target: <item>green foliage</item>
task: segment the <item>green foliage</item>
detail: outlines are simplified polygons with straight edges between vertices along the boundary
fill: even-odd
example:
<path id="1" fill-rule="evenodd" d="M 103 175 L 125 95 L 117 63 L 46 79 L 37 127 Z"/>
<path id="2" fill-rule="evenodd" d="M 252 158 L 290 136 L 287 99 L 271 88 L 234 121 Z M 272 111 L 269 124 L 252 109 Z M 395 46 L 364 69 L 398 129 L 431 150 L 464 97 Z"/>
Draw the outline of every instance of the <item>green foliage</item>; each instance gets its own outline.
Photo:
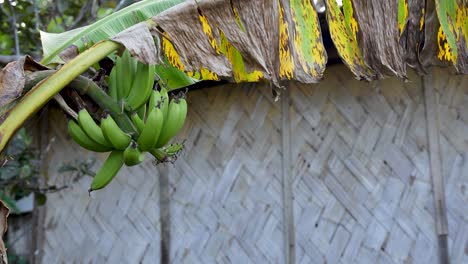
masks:
<path id="1" fill-rule="evenodd" d="M 24 256 L 20 256 L 16 254 L 10 250 L 9 249 L 7 257 L 8 261 L 9 264 L 27 264 L 29 263 L 27 259 Z M 12 247 L 7 243 L 6 242 L 6 247 L 8 248 Z"/>
<path id="2" fill-rule="evenodd" d="M 26 131 L 23 127 L 13 139 L 6 150 L 3 159 L 1 160 L 0 177 L 0 199 L 4 200 L 13 212 L 17 211 L 15 201 L 30 194 L 33 190 L 32 186 L 38 186 L 39 176 L 39 157 L 37 152 L 31 147 L 32 139 L 26 132 Z"/>
<path id="3" fill-rule="evenodd" d="M 40 176 L 41 178 L 40 167 L 39 154 L 32 146 L 32 138 L 27 133 L 23 127 L 11 141 L 3 154 L 4 155 L 0 160 L 0 200 L 4 201 L 14 214 L 19 212 L 15 201 L 31 194 L 34 193 L 36 204 L 41 205 L 46 202 L 46 197 L 45 193 L 50 192 L 58 191 L 68 187 L 68 185 L 59 187 L 52 185 L 40 188 Z M 86 175 L 94 175 L 91 169 L 95 162 L 94 158 L 87 160 L 78 160 L 72 163 L 64 164 L 59 168 L 58 173 L 63 174 L 67 174 L 70 183 L 74 183 Z"/>
<path id="4" fill-rule="evenodd" d="M 17 3 L 12 7 L 13 11 L 12 13 L 7 0 L 0 1 L 0 55 L 8 55 L 15 54 L 14 33 L 12 22 L 13 12 L 16 17 L 17 22 L 15 26 L 18 30 L 19 45 L 21 54 L 29 54 L 37 57 L 41 55 L 40 38 L 38 29 L 54 33 L 60 33 L 75 28 L 87 25 L 112 13 L 118 2 L 111 0 L 100 0 L 96 1 L 97 5 L 92 4 L 93 1 L 85 0 L 59 0 L 55 1 L 45 0 L 19 0 L 11 1 Z"/>
<path id="5" fill-rule="evenodd" d="M 166 60 L 165 64 L 160 65 L 156 65 L 155 70 L 157 76 L 159 80 L 159 84 L 169 90 L 173 90 L 185 87 L 193 84 L 199 81 L 199 80 L 190 77 L 180 70 L 170 65 Z"/>

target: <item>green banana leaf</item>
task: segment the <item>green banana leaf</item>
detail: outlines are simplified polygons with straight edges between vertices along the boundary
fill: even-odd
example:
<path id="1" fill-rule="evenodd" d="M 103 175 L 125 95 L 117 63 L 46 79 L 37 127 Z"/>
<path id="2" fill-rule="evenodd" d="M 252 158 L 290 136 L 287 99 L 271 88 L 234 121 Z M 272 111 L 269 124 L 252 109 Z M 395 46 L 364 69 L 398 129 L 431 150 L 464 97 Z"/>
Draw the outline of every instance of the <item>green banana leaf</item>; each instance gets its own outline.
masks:
<path id="1" fill-rule="evenodd" d="M 358 79 L 372 80 L 375 77 L 370 68 L 365 64 L 361 49 L 360 48 L 357 41 L 357 33 L 359 29 L 358 23 L 353 14 L 353 9 L 351 0 L 343 0 L 343 10 L 341 10 L 338 4 L 335 0 L 327 0 L 327 19 L 329 26 L 332 39 L 342 59 Z"/>
<path id="2" fill-rule="evenodd" d="M 95 43 L 113 36 L 131 26 L 148 19 L 184 1 L 182 0 L 145 0 L 136 3 L 106 17 L 90 25 L 62 33 L 57 34 L 40 31 L 44 57 L 41 64 L 58 63 L 64 62 L 58 56 L 64 49 L 71 45 L 75 45 L 81 50 Z"/>
<path id="3" fill-rule="evenodd" d="M 186 73 L 174 67 L 167 63 L 168 64 L 162 64 L 156 65 L 155 70 L 157 76 L 158 76 L 160 84 L 170 91 L 173 90 L 189 86 L 201 80 L 189 77 Z"/>
<path id="4" fill-rule="evenodd" d="M 41 31 L 41 36 L 44 58 L 41 62 L 45 64 L 52 63 L 60 63 L 64 62 L 57 56 L 66 48 L 71 45 L 75 45 L 81 50 L 99 41 L 107 39 L 117 34 L 135 24 L 146 20 L 153 16 L 158 14 L 165 10 L 184 1 L 182 0 L 144 0 L 127 7 L 88 26 L 57 34 L 55 33 L 49 33 Z M 163 85 L 169 90 L 177 89 L 183 87 L 193 84 L 199 81 L 197 75 L 190 77 L 182 71 L 172 66 L 166 61 L 166 65 L 157 65 L 155 70 Z"/>
<path id="5" fill-rule="evenodd" d="M 284 0 L 280 0 L 278 8 L 279 10 L 279 33 L 280 38 L 279 53 L 280 58 L 279 73 L 281 79 L 295 79 L 304 83 L 316 82 L 322 79 L 327 60 L 327 55 L 323 44 L 319 18 L 318 14 L 313 5 L 312 1 Z"/>
<path id="6" fill-rule="evenodd" d="M 408 16 L 408 11 L 409 13 L 408 6 L 408 0 L 398 0 L 398 23 L 400 34 L 400 35 L 402 34 L 405 27 Z"/>
<path id="7" fill-rule="evenodd" d="M 452 62 L 456 69 L 460 72 L 466 74 L 468 73 L 468 55 L 467 57 L 468 49 L 468 4 L 466 1 L 458 0 L 444 1 L 436 0 L 436 9 L 440 24 L 437 41 L 438 47 L 439 48 L 438 55 L 438 60 Z"/>

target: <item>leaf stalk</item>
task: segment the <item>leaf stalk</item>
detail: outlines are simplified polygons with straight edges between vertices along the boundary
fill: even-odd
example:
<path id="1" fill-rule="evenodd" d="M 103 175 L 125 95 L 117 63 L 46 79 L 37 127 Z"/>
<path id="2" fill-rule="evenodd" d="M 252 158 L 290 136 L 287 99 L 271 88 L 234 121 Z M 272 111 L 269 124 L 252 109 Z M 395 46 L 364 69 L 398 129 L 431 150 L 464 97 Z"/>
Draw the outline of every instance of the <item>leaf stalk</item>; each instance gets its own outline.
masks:
<path id="1" fill-rule="evenodd" d="M 59 92 L 68 84 L 90 67 L 108 55 L 121 47 L 121 45 L 112 41 L 107 40 L 98 43 L 89 49 L 80 54 L 49 77 L 40 82 L 33 88 L 19 101 L 17 105 L 0 118 L 0 152 L 2 152 L 9 140 L 28 118 L 35 113 L 50 100 L 53 96 Z"/>

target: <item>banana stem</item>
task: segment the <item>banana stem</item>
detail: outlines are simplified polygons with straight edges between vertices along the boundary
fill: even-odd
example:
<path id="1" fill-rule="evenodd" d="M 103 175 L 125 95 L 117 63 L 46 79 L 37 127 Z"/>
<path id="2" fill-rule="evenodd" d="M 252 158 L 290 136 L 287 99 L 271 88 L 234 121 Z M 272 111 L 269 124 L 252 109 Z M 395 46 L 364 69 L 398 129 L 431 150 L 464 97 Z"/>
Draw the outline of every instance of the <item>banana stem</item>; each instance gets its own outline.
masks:
<path id="1" fill-rule="evenodd" d="M 93 82 L 85 77 L 75 79 L 72 83 L 76 85 L 76 90 L 83 94 L 90 96 L 93 100 L 95 102 L 99 105 L 101 109 L 106 110 L 109 112 L 121 129 L 122 128 L 126 132 L 132 134 L 138 135 L 137 129 L 133 124 L 131 120 L 126 114 L 122 112 L 122 108 L 113 98 L 108 95 Z"/>
<path id="2" fill-rule="evenodd" d="M 150 150 L 149 153 L 155 157 L 158 162 L 165 162 L 167 158 L 167 155 L 165 153 L 158 149 L 152 149 L 154 150 Z"/>
<path id="3" fill-rule="evenodd" d="M 0 153 L 4 148 L 9 140 L 25 121 L 43 106 L 56 94 L 68 84 L 94 64 L 98 62 L 109 54 L 121 47 L 121 45 L 112 41 L 104 41 L 97 44 L 91 48 L 83 52 L 45 80 L 40 82 L 21 99 L 17 105 L 0 118 Z"/>
<path id="4" fill-rule="evenodd" d="M 118 124 L 124 131 L 128 133 L 133 134 L 138 133 L 136 129 L 128 116 L 121 111 L 121 108 L 118 103 L 114 101 L 114 99 L 106 94 L 96 83 L 89 79 L 85 77 L 80 75 L 67 85 L 67 86 L 77 91 L 81 94 L 85 94 L 89 96 L 92 100 L 98 104 L 100 108 L 108 111 Z M 26 78 L 25 90 L 29 90 L 43 80 L 56 72 L 55 70 L 46 70 L 44 71 L 40 71 L 29 74 Z"/>

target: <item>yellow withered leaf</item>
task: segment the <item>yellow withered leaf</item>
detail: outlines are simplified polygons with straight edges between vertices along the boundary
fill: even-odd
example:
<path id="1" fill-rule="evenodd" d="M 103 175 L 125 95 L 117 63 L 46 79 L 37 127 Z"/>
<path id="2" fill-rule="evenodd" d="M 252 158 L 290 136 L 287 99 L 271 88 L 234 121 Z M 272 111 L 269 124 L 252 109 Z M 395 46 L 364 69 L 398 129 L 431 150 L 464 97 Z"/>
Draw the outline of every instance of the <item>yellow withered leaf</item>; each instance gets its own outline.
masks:
<path id="1" fill-rule="evenodd" d="M 327 19 L 329 26 L 331 37 L 339 54 L 345 63 L 356 76 L 359 79 L 363 79 L 370 80 L 374 78 L 371 69 L 365 64 L 362 53 L 358 44 L 356 35 L 359 29 L 357 22 L 353 15 L 353 10 L 351 0 L 343 0 L 343 11 L 335 0 L 327 0 Z"/>

